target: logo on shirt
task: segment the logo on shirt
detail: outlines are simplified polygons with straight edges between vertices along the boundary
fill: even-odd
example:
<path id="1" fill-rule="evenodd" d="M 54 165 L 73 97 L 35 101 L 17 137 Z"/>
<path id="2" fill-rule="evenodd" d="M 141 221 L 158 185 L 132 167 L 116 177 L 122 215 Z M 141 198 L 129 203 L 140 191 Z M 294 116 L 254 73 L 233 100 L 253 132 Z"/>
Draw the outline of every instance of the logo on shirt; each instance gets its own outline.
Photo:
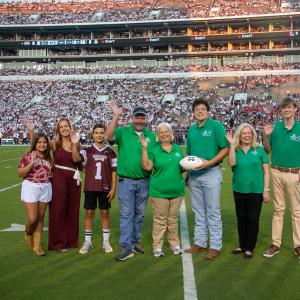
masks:
<path id="1" fill-rule="evenodd" d="M 47 167 L 47 168 L 51 169 L 51 166 L 49 162 L 43 159 L 37 159 L 35 163 L 34 162 L 34 166 L 38 166 L 39 165 Z"/>
<path id="2" fill-rule="evenodd" d="M 212 134 L 212 130 L 204 130 L 202 134 L 203 137 L 210 137 Z"/>
<path id="3" fill-rule="evenodd" d="M 252 154 L 256 156 L 257 154 L 258 156 L 258 152 L 255 150 L 251 152 Z"/>
<path id="4" fill-rule="evenodd" d="M 294 134 L 290 136 L 290 139 L 291 141 L 300 142 L 300 136 L 298 136 L 295 134 Z"/>
<path id="5" fill-rule="evenodd" d="M 177 153 L 176 151 L 175 156 L 179 158 L 181 157 L 181 154 L 178 152 Z"/>
<path id="6" fill-rule="evenodd" d="M 106 157 L 108 156 L 103 155 L 95 154 L 94 153 L 93 158 L 95 161 L 103 161 L 108 158 Z"/>

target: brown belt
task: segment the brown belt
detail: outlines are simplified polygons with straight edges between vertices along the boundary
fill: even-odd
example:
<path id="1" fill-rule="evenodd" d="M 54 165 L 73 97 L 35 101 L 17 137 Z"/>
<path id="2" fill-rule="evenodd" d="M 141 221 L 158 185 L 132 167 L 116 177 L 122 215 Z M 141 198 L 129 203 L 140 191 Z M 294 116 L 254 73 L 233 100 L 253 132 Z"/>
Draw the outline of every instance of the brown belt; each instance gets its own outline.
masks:
<path id="1" fill-rule="evenodd" d="M 300 168 L 285 168 L 272 165 L 271 168 L 275 169 L 279 171 L 287 173 L 291 173 L 298 174 L 300 170 Z"/>

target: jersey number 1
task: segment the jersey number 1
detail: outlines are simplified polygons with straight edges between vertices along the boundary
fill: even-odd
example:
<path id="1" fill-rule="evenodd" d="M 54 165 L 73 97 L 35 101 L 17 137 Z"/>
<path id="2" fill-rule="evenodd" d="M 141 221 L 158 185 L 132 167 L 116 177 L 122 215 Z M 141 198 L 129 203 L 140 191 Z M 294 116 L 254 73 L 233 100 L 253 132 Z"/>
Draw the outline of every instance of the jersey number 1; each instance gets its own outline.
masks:
<path id="1" fill-rule="evenodd" d="M 101 172 L 101 162 L 97 162 L 96 165 L 96 172 L 95 179 L 100 180 L 102 179 Z"/>

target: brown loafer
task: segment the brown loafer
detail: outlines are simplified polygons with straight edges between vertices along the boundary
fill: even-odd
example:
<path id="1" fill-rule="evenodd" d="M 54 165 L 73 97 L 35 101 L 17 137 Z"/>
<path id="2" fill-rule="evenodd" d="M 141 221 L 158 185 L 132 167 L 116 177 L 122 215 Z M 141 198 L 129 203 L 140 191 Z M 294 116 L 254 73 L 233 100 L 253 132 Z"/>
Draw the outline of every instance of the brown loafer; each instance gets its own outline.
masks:
<path id="1" fill-rule="evenodd" d="M 207 249 L 203 247 L 196 244 L 193 245 L 193 246 L 189 248 L 184 250 L 185 253 L 192 253 L 203 252 L 207 250 Z"/>
<path id="2" fill-rule="evenodd" d="M 220 252 L 221 251 L 219 251 L 215 249 L 210 249 L 206 257 L 206 259 L 213 260 L 218 257 L 218 256 Z"/>

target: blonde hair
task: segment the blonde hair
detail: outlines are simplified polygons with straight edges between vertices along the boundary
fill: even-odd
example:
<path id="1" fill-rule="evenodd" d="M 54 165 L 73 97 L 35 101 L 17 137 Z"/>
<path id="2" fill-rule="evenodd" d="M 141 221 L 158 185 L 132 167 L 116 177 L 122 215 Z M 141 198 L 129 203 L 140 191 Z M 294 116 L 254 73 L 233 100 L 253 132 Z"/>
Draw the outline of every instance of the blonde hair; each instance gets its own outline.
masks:
<path id="1" fill-rule="evenodd" d="M 61 122 L 66 121 L 68 124 L 71 130 L 72 130 L 72 126 L 68 118 L 62 117 L 64 118 L 59 119 L 56 125 L 55 130 L 55 135 L 54 137 L 55 143 L 58 148 L 61 147 L 62 143 L 62 139 L 61 135 L 59 131 L 59 129 Z"/>
<path id="2" fill-rule="evenodd" d="M 235 135 L 235 148 L 237 151 L 241 148 L 241 144 L 240 139 L 242 131 L 244 128 L 248 127 L 251 129 L 252 135 L 252 139 L 250 145 L 252 147 L 255 149 L 258 145 L 257 140 L 257 134 L 254 128 L 250 124 L 246 123 L 242 123 L 237 129 Z"/>
<path id="3" fill-rule="evenodd" d="M 165 126 L 168 130 L 170 132 L 171 140 L 172 141 L 174 140 L 174 136 L 172 128 L 170 124 L 166 122 L 162 122 L 157 126 L 156 135 L 156 141 L 159 141 L 158 134 L 159 136 L 159 131 L 161 128 L 161 127 Z"/>

